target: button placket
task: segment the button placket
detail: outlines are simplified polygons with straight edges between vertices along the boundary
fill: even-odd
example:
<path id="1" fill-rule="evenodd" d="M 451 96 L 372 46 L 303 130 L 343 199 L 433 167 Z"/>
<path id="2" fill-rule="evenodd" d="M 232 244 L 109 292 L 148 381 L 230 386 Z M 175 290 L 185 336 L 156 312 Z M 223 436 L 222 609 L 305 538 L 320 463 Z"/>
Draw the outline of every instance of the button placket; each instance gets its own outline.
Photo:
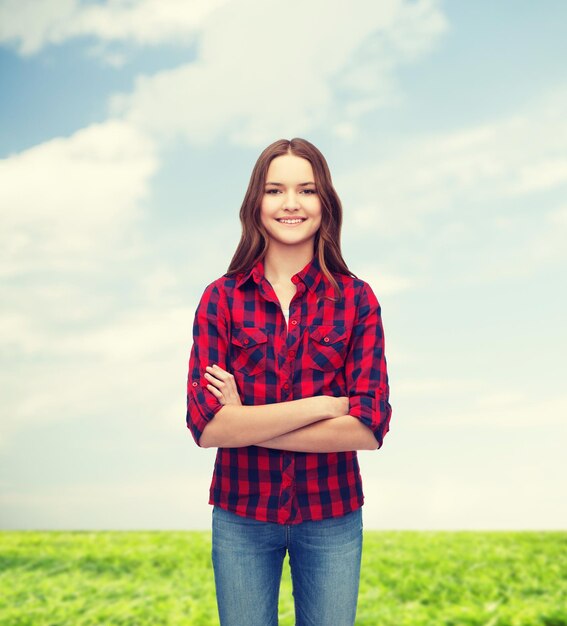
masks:
<path id="1" fill-rule="evenodd" d="M 280 506 L 279 517 L 281 522 L 287 521 L 290 519 L 295 491 L 295 469 L 294 456 L 292 452 L 284 451 L 282 458 L 282 478 L 279 502 Z"/>
<path id="2" fill-rule="evenodd" d="M 285 344 L 286 351 L 283 352 L 282 378 L 285 380 L 281 383 L 282 395 L 286 400 L 292 396 L 293 382 L 293 378 L 291 374 L 293 367 L 293 361 L 297 354 L 297 346 L 299 339 L 297 331 L 299 322 L 296 316 L 301 314 L 301 305 L 293 303 L 305 290 L 305 286 L 297 276 L 293 276 L 291 280 L 297 286 L 296 293 L 290 302 L 289 315 Z"/>

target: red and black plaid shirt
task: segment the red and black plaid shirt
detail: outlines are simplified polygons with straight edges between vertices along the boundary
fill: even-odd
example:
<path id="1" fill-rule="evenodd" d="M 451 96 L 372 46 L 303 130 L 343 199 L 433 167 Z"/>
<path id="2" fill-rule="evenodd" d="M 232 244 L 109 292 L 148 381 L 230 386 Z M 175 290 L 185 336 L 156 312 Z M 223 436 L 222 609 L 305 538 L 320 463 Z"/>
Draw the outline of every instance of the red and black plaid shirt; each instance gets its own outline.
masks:
<path id="1" fill-rule="evenodd" d="M 206 387 L 205 366 L 215 364 L 233 374 L 244 405 L 261 405 L 320 395 L 346 396 L 350 398 L 349 414 L 359 419 L 372 430 L 380 447 L 389 428 L 391 410 L 380 305 L 370 286 L 365 281 L 334 273 L 344 297 L 337 303 L 322 296 L 336 296 L 331 284 L 321 270 L 318 258 L 314 257 L 303 269 L 292 277 L 298 291 L 290 306 L 288 326 L 275 292 L 265 277 L 263 260 L 258 261 L 251 271 L 231 277 L 224 275 L 207 286 L 197 308 L 194 321 L 187 390 L 187 424 L 197 444 L 206 425 L 223 406 Z M 218 449 L 208 502 L 245 517 L 284 524 L 341 516 L 363 505 L 363 492 L 356 451 L 313 453 L 286 451 L 253 446 Z"/>

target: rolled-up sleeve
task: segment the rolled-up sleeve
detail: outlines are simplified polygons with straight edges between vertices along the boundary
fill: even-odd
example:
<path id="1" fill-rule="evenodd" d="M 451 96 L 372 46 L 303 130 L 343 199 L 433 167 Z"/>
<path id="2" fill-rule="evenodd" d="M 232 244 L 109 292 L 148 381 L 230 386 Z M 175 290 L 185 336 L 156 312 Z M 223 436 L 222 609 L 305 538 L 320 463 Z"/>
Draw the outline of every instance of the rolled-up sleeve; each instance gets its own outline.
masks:
<path id="1" fill-rule="evenodd" d="M 357 312 L 345 365 L 345 373 L 349 404 L 349 414 L 359 419 L 372 430 L 380 448 L 385 435 L 388 431 L 392 411 L 389 401 L 389 386 L 385 353 L 385 344 L 380 305 L 370 286 L 365 282 L 357 305 Z"/>
<path id="2" fill-rule="evenodd" d="M 187 402 L 186 423 L 196 443 L 200 446 L 200 439 L 204 429 L 208 423 L 223 406 L 218 400 L 207 388 L 208 381 L 204 376 L 208 365 L 217 364 L 227 371 L 228 332 L 226 301 L 221 290 L 212 282 L 205 290 L 197 307 L 193 327 L 193 344 L 190 353 L 187 386 Z"/>

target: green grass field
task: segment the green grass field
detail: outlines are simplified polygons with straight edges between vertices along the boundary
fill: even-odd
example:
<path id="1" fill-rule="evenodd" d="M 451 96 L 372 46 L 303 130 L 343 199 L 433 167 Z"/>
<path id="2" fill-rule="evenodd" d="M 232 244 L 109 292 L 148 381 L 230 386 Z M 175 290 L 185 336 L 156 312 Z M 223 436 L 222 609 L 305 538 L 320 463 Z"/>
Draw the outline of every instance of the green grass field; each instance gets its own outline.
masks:
<path id="1" fill-rule="evenodd" d="M 13 626 L 160 625 L 190 625 L 209 626 L 218 624 L 210 552 L 210 532 L 27 532 L 5 531 L 0 534 L 0 624 Z M 566 532 L 469 532 L 365 531 L 361 583 L 356 624 L 372 626 L 567 626 Z M 286 560 L 280 595 L 280 625 L 285 626 L 294 624 L 289 568 Z"/>

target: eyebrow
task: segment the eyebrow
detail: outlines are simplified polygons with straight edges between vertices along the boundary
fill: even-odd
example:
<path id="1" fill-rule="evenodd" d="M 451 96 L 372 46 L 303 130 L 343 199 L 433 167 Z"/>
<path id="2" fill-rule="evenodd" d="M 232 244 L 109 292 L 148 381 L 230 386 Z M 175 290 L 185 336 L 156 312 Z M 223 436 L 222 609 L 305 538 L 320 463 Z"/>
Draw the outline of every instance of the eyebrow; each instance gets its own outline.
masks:
<path id="1" fill-rule="evenodd" d="M 281 183 L 277 182 L 267 182 L 264 184 L 268 185 L 281 186 L 285 186 Z M 315 185 L 315 183 L 313 182 L 306 182 L 298 184 L 299 187 L 301 187 L 309 185 Z"/>

